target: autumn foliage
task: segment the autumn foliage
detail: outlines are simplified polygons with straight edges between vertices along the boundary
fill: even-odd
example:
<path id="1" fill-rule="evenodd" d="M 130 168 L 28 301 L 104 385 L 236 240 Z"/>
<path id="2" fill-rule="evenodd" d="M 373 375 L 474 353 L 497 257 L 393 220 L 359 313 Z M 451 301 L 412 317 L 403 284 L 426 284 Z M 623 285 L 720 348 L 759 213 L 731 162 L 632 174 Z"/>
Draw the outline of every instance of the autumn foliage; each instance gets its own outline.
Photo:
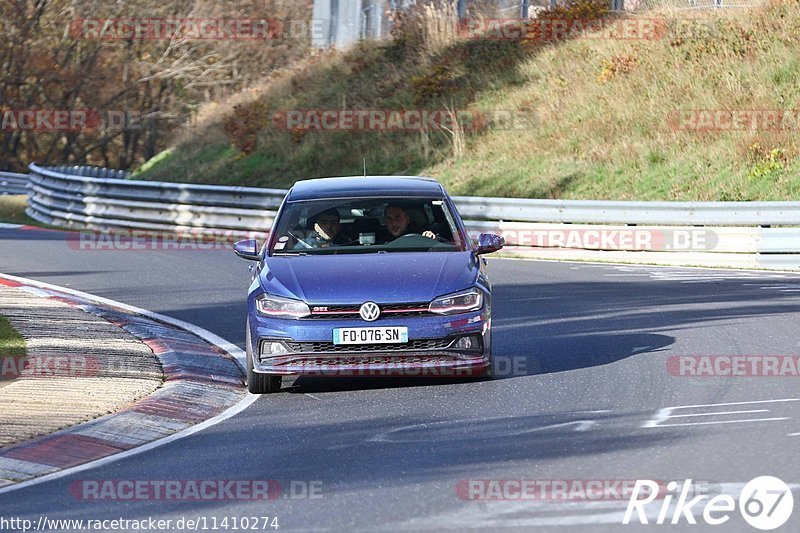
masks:
<path id="1" fill-rule="evenodd" d="M 311 0 L 227 0 L 221 3 L 210 0 L 129 0 L 113 3 L 102 0 L 3 0 L 0 4 L 0 164 L 0 170 L 24 170 L 28 163 L 95 164 L 128 169 L 150 158 L 169 144 L 176 128 L 191 121 L 198 106 L 213 99 L 219 99 L 254 84 L 276 69 L 308 53 L 311 36 L 282 29 L 303 27 L 302 22 L 311 19 Z M 234 19 L 271 21 L 269 34 L 259 39 L 198 39 L 188 35 L 175 35 L 171 38 L 124 38 L 118 31 L 113 38 L 91 38 L 91 33 L 80 34 L 81 20 L 107 20 Z M 77 128 L 57 128 L 47 118 L 50 111 L 87 112 L 102 119 Z M 20 119 L 37 110 L 39 123 L 24 123 Z"/>

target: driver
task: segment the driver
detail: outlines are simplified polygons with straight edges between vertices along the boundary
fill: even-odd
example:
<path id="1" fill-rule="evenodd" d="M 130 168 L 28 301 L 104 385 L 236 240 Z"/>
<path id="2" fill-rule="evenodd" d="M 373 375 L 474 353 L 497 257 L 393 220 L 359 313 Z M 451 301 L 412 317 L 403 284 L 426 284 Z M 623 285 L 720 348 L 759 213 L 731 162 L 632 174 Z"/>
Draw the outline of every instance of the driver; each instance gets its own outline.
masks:
<path id="1" fill-rule="evenodd" d="M 314 231 L 306 238 L 302 242 L 306 244 L 298 243 L 294 248 L 323 248 L 335 245 L 343 245 L 348 244 L 348 240 L 341 232 L 340 216 L 337 209 L 330 208 L 314 216 L 312 220 Z"/>
<path id="2" fill-rule="evenodd" d="M 425 237 L 432 239 L 436 239 L 435 233 L 431 231 L 423 231 L 415 226 L 412 222 L 410 216 L 404 208 L 400 206 L 391 204 L 384 210 L 384 216 L 386 227 L 392 240 L 408 234 L 420 234 Z"/>

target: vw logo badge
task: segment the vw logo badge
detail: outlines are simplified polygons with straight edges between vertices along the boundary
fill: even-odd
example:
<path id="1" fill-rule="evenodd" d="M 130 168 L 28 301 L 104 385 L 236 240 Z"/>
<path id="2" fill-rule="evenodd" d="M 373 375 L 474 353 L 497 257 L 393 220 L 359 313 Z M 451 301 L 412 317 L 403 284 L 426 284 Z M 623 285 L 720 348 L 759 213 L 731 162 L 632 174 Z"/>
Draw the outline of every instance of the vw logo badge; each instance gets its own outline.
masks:
<path id="1" fill-rule="evenodd" d="M 372 302 L 367 302 L 360 306 L 359 313 L 363 320 L 370 322 L 374 321 L 378 319 L 380 314 L 380 308 L 376 303 Z"/>

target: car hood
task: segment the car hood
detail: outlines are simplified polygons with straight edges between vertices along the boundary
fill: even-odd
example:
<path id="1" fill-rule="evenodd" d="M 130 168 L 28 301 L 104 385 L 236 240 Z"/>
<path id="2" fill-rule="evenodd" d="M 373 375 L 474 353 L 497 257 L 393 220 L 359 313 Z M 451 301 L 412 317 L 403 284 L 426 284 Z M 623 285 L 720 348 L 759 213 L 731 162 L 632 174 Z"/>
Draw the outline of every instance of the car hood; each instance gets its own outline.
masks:
<path id="1" fill-rule="evenodd" d="M 478 259 L 470 252 L 424 252 L 410 253 L 364 254 L 266 257 L 259 281 L 265 291 L 271 294 L 300 299 L 312 305 L 335 305 L 360 304 L 366 301 L 375 301 L 382 303 L 427 302 L 441 295 L 467 288 L 473 285 L 479 273 Z"/>

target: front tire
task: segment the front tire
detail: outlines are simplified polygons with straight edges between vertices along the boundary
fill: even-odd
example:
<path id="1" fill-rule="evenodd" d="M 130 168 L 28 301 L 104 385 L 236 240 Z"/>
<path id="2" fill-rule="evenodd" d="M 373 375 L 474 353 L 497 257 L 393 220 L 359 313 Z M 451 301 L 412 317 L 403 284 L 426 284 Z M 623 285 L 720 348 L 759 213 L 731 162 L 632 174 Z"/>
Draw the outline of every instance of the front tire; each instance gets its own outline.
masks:
<path id="1" fill-rule="evenodd" d="M 495 364 L 492 349 L 491 338 L 490 336 L 487 348 L 488 350 L 488 359 L 489 363 L 485 371 L 484 377 L 486 380 L 490 380 L 494 379 L 495 375 Z"/>
<path id="2" fill-rule="evenodd" d="M 274 393 L 280 390 L 282 382 L 282 377 L 278 376 L 258 373 L 254 371 L 254 364 L 251 341 L 249 321 L 248 320 L 246 335 L 246 357 L 247 387 L 249 392 L 253 394 L 261 394 Z"/>

